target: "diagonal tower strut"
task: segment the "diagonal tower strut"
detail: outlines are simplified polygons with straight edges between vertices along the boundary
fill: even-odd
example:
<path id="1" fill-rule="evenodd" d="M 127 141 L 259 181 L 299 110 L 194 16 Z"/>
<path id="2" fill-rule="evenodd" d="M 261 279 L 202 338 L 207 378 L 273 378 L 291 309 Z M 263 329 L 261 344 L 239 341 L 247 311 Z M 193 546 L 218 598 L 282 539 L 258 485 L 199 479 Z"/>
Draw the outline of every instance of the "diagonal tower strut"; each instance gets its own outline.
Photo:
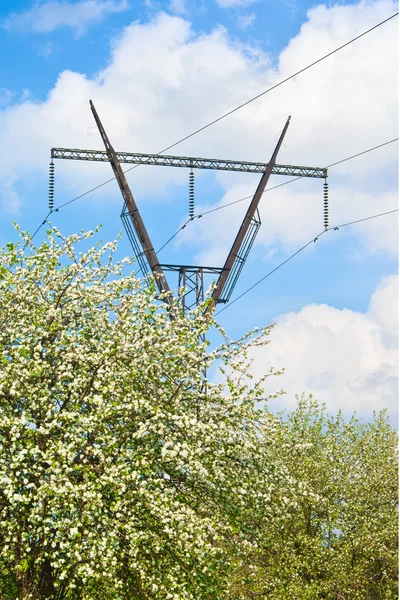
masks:
<path id="1" fill-rule="evenodd" d="M 256 217 L 256 212 L 258 212 L 258 205 L 266 186 L 274 166 L 281 146 L 289 125 L 291 116 L 289 116 L 270 160 L 262 176 L 252 200 L 250 204 L 238 233 L 226 260 L 222 271 L 218 279 L 212 295 L 212 304 L 209 305 L 207 312 L 213 308 L 217 302 L 228 302 L 230 294 L 228 291 L 227 299 L 222 299 L 223 293 L 232 274 L 234 277 L 230 292 L 231 292 L 240 274 L 252 242 L 258 229 L 260 221 Z M 247 237 L 251 230 L 251 226 L 255 227 L 252 239 Z M 241 255 L 241 249 L 245 249 L 244 255 Z"/>
<path id="2" fill-rule="evenodd" d="M 128 210 L 135 231 L 143 249 L 144 256 L 147 260 L 149 267 L 149 271 L 153 273 L 155 278 L 156 284 L 161 294 L 167 294 L 163 300 L 170 306 L 172 306 L 172 297 L 169 286 L 163 271 L 160 265 L 155 251 L 142 219 L 135 201 L 119 161 L 102 124 L 92 101 L 90 99 L 90 106 L 95 120 L 106 149 L 107 155 Z"/>
<path id="3" fill-rule="evenodd" d="M 268 181 L 270 175 L 279 175 L 325 179 L 324 190 L 324 208 L 326 204 L 328 168 L 276 164 L 276 159 L 290 122 L 288 118 L 269 163 L 192 157 L 120 152 L 115 152 L 106 134 L 92 101 L 90 101 L 91 109 L 105 146 L 105 151 L 76 149 L 51 148 L 51 158 L 93 161 L 110 162 L 125 202 L 121 216 L 136 257 L 140 273 L 154 275 L 160 293 L 168 293 L 164 300 L 171 307 L 173 302 L 165 275 L 168 270 L 179 274 L 179 285 L 188 288 L 182 300 L 182 309 L 185 314 L 202 301 L 204 290 L 204 274 L 216 274 L 217 282 L 212 295 L 212 300 L 206 311 L 210 312 L 216 304 L 228 302 L 245 263 L 261 224 L 258 208 L 259 203 Z M 262 176 L 228 256 L 223 267 L 210 267 L 176 264 L 160 264 L 157 257 L 122 169 L 120 163 L 176 167 L 195 169 L 204 169 L 261 173 Z"/>

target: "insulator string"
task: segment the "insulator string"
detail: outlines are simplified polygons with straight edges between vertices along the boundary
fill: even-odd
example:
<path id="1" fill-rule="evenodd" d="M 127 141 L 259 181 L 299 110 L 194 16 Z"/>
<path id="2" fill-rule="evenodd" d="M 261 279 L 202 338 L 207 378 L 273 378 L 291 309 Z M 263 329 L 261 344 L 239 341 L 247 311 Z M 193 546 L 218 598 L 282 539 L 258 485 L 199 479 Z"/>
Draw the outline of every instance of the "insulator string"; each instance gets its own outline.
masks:
<path id="1" fill-rule="evenodd" d="M 54 207 L 54 164 L 53 160 L 51 160 L 49 168 L 49 208 L 50 212 L 52 212 Z"/>
<path id="2" fill-rule="evenodd" d="M 329 201 L 328 186 L 328 182 L 326 177 L 323 186 L 324 190 L 323 191 L 323 222 L 325 230 L 327 230 L 329 225 Z"/>
<path id="3" fill-rule="evenodd" d="M 195 215 L 194 214 L 194 174 L 192 169 L 189 174 L 189 217 L 192 221 L 193 220 Z"/>

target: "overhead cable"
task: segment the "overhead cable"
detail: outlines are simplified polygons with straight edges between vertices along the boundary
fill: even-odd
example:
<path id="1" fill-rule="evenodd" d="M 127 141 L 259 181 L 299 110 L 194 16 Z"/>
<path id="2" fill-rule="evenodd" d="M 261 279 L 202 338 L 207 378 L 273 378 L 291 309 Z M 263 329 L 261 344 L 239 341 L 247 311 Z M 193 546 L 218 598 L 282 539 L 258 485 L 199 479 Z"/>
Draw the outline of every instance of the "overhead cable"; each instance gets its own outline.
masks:
<path id="1" fill-rule="evenodd" d="M 368 217 L 363 218 L 353 221 L 334 226 L 328 228 L 327 231 L 332 230 L 337 230 L 344 227 L 355 224 L 373 219 L 390 214 L 394 213 L 399 211 L 399 209 L 392 209 L 394 210 L 387 211 L 383 213 L 376 214 Z"/>
<path id="2" fill-rule="evenodd" d="M 248 288 L 241 294 L 235 298 L 227 305 L 215 313 L 216 316 L 226 310 L 235 303 L 278 270 L 313 243 L 317 241 L 322 235 L 328 231 L 337 230 L 346 226 L 351 225 L 369 220 L 391 214 L 399 211 L 399 209 L 395 209 L 393 210 L 378 214 L 363 218 L 350 222 L 334 226 L 324 230 L 305 244 L 276 267 L 261 278 Z"/>
<path id="3" fill-rule="evenodd" d="M 327 169 L 355 158 L 381 148 L 398 140 L 400 138 L 395 138 L 358 153 L 330 164 L 323 168 Z M 252 198 L 253 194 L 219 206 L 194 216 L 194 218 L 201 218 L 207 215 L 244 201 Z M 158 251 L 158 253 L 166 247 L 187 225 L 187 224 L 194 219 L 188 219 L 161 247 Z M 276 189 L 294 182 L 303 178 L 301 177 L 296 177 L 275 186 L 266 189 L 262 194 Z"/>
<path id="4" fill-rule="evenodd" d="M 329 168 L 345 162 L 383 147 L 395 142 L 400 138 L 395 138 L 385 142 L 335 162 L 328 165 L 324 168 Z M 109 182 L 113 181 L 114 177 L 107 181 L 84 193 L 56 208 L 49 212 L 31 237 L 33 239 L 46 222 L 52 212 L 56 212 L 61 208 L 88 194 Z M 210 210 L 194 216 L 194 218 L 199 218 L 241 202 L 253 197 L 253 195 L 249 195 Z M 157 252 L 158 253 L 166 247 L 187 225 L 187 224 L 194 219 L 189 218 L 160 248 Z M 301 177 L 297 177 L 267 189 L 263 193 L 270 191 L 289 184 L 303 178 Z"/>
<path id="5" fill-rule="evenodd" d="M 45 224 L 52 211 L 50 211 L 43 220 L 37 228 L 33 234 L 30 238 L 30 240 L 33 240 L 40 230 Z M 26 242 L 23 248 L 24 249 L 27 247 L 28 243 Z"/>
<path id="6" fill-rule="evenodd" d="M 251 98 L 245 102 L 239 105 L 203 126 L 156 153 L 161 154 L 173 148 L 208 128 L 231 115 L 292 79 L 346 47 L 388 22 L 400 14 L 397 12 L 372 27 L 325 55 L 267 89 Z M 58 207 L 54 209 L 56 211 L 70 204 L 109 183 L 116 178 L 113 177 L 70 200 L 62 204 Z M 126 173 L 136 168 L 141 165 L 135 165 L 123 171 Z"/>
<path id="7" fill-rule="evenodd" d="M 388 141 L 353 155 L 335 162 L 323 168 L 327 169 L 342 163 L 346 162 L 355 158 L 373 151 L 389 144 L 393 143 L 400 138 L 395 138 Z M 238 203 L 253 197 L 253 195 L 247 196 L 204 212 L 199 215 L 195 215 L 195 219 L 197 217 L 199 218 L 216 211 L 220 210 L 224 208 Z M 263 193 L 274 190 L 304 178 L 302 177 L 296 177 L 275 186 L 266 189 Z"/>
<path id="8" fill-rule="evenodd" d="M 179 141 L 169 146 L 160 152 L 160 154 L 170 149 L 194 136 L 229 116 L 280 86 L 302 73 L 316 65 L 359 39 L 373 31 L 397 16 L 398 12 L 396 13 L 355 37 L 327 54 L 323 56 L 284 79 L 231 110 L 179 140 Z"/>

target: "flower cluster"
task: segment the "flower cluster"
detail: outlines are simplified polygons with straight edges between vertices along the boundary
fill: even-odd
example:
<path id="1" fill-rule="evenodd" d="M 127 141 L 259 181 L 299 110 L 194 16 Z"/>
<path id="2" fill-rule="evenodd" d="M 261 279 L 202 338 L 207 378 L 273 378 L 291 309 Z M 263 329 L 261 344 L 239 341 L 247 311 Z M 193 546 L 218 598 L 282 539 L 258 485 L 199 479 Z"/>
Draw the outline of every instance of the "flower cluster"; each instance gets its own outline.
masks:
<path id="1" fill-rule="evenodd" d="M 84 253 L 74 250 L 78 243 L 84 244 L 93 232 L 65 237 L 52 227 L 45 242 L 35 249 L 26 233 L 21 235 L 29 250 L 10 245 L 2 252 L 0 278 L 0 359 L 2 367 L 0 377 L 0 500 L 2 561 L 16 570 L 21 599 L 55 597 L 104 598 L 151 598 L 174 599 L 223 597 L 227 592 L 227 573 L 235 557 L 231 542 L 234 533 L 238 544 L 247 542 L 240 517 L 254 495 L 253 505 L 268 506 L 272 488 L 264 483 L 266 455 L 260 429 L 274 429 L 274 420 L 253 407 L 262 389 L 231 386 L 230 394 L 222 385 L 205 384 L 204 369 L 217 359 L 226 367 L 232 359 L 240 373 L 249 339 L 234 344 L 225 341 L 220 348 L 207 354 L 203 335 L 214 323 L 203 317 L 204 305 L 187 316 L 180 315 L 177 303 L 172 321 L 166 305 L 158 300 L 151 280 L 148 286 L 126 271 L 125 263 L 114 263 L 112 254 L 117 244 L 98 245 Z"/>
<path id="2" fill-rule="evenodd" d="M 396 436 L 383 415 L 368 424 L 327 417 L 314 401 L 302 399 L 292 415 L 275 417 L 263 406 L 263 380 L 253 382 L 249 375 L 249 348 L 268 342 L 269 329 L 252 331 L 239 341 L 229 341 L 219 327 L 224 343 L 212 351 L 204 340 L 208 330 L 218 324 L 203 315 L 207 302 L 187 315 L 181 315 L 178 302 L 166 305 L 157 295 L 153 280 L 138 280 L 131 271 L 131 261 L 114 262 L 115 243 L 94 246 L 81 253 L 75 248 L 91 245 L 92 231 L 64 238 L 54 227 L 37 249 L 28 234 L 21 233 L 22 242 L 0 250 L 0 598 L 10 600 L 203 600 L 269 598 L 276 600 L 330 598 L 340 600 L 388 600 L 396 597 L 396 513 L 397 499 Z M 220 371 L 219 384 L 208 381 L 204 373 L 214 362 Z M 265 377 L 279 373 L 271 368 Z"/>

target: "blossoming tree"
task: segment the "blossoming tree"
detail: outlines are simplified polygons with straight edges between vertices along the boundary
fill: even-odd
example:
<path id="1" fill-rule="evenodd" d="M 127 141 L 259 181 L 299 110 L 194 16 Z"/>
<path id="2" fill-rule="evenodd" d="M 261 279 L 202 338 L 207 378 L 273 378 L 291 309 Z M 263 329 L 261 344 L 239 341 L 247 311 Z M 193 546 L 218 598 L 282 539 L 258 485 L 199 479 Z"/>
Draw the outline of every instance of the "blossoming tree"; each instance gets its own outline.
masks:
<path id="1" fill-rule="evenodd" d="M 228 572 L 236 557 L 232 537 L 238 545 L 246 543 L 240 516 L 249 503 L 268 506 L 270 490 L 264 479 L 266 467 L 265 432 L 274 429 L 276 420 L 253 407 L 263 388 L 237 385 L 231 373 L 227 391 L 222 384 L 205 386 L 201 368 L 220 358 L 222 364 L 234 364 L 234 372 L 243 372 L 247 341 L 223 346 L 207 355 L 200 339 L 212 322 L 203 318 L 204 305 L 185 319 L 177 312 L 171 322 L 165 304 L 156 300 L 154 286 L 147 287 L 132 274 L 123 276 L 124 263 L 113 263 L 114 243 L 79 253 L 75 248 L 93 234 L 77 234 L 65 239 L 53 228 L 37 250 L 27 234 L 22 234 L 26 247 L 10 245 L 1 252 L 0 283 L 0 360 L 2 365 L 0 379 L 0 481 L 0 535 L 4 577 L 18 590 L 17 598 L 218 598 L 227 595 Z"/>
<path id="2" fill-rule="evenodd" d="M 222 345 L 212 352 L 202 340 L 214 321 L 203 317 L 204 306 L 183 317 L 175 304 L 171 321 L 168 306 L 157 298 L 155 288 L 134 277 L 129 264 L 114 261 L 115 242 L 78 251 L 90 245 L 92 233 L 81 233 L 65 238 L 53 227 L 37 249 L 28 234 L 21 233 L 22 243 L 0 249 L 0 600 L 202 600 L 271 598 L 278 600 L 329 598 L 335 600 L 387 600 L 395 597 L 396 436 L 383 416 L 365 427 L 339 418 L 328 420 L 312 401 L 302 401 L 289 419 L 275 417 L 257 405 L 263 397 L 263 382 L 248 381 L 248 347 L 267 343 L 269 330 L 254 331 L 238 342 L 228 342 L 221 328 Z M 215 362 L 222 375 L 220 385 L 205 381 L 203 369 Z"/>

